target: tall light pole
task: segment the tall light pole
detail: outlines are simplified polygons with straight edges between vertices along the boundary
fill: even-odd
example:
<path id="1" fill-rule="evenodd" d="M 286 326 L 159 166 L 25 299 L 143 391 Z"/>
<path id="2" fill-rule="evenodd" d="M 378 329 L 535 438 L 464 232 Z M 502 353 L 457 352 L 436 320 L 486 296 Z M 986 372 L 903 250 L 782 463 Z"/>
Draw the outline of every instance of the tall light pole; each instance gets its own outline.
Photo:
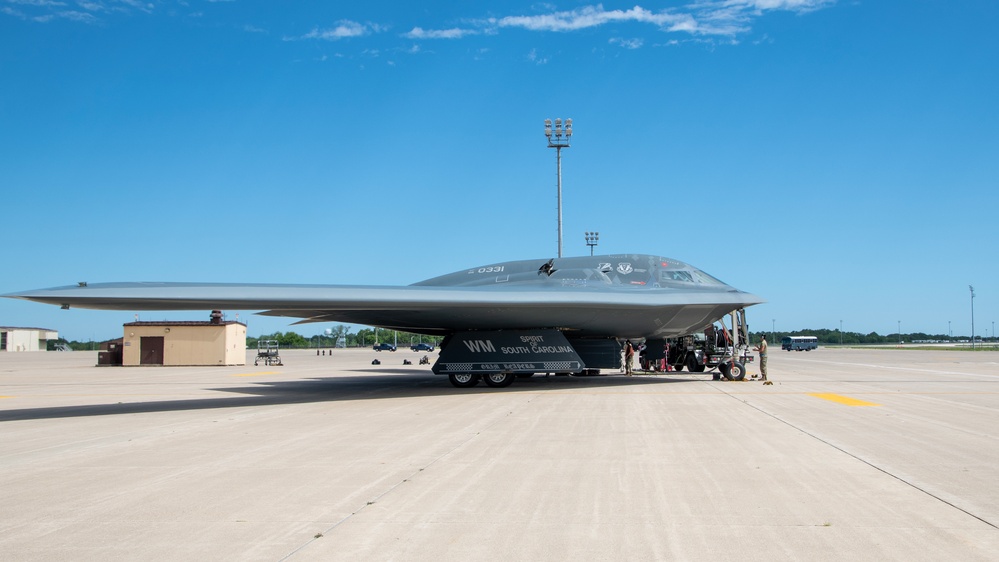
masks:
<path id="1" fill-rule="evenodd" d="M 971 338 L 972 350 L 974 350 L 975 346 L 974 318 L 974 301 L 975 295 L 973 286 L 969 285 L 969 289 L 971 294 Z"/>
<path id="2" fill-rule="evenodd" d="M 952 337 L 951 322 L 949 319 L 948 324 L 948 337 Z"/>
<path id="3" fill-rule="evenodd" d="M 898 320 L 898 344 L 900 345 L 902 344 L 901 335 L 900 320 Z"/>
<path id="4" fill-rule="evenodd" d="M 843 320 L 840 320 L 840 328 L 839 332 L 840 340 L 840 344 L 842 347 L 843 343 L 843 339 L 842 326 Z"/>
<path id="5" fill-rule="evenodd" d="M 775 341 L 775 319 L 772 319 L 772 323 L 771 340 L 772 342 Z"/>
<path id="6" fill-rule="evenodd" d="M 591 255 L 592 257 L 594 254 L 594 247 L 597 245 L 599 237 L 599 232 L 585 232 L 584 235 L 586 241 L 586 245 L 589 246 Z"/>
<path id="7" fill-rule="evenodd" d="M 562 227 L 562 198 L 561 175 L 561 149 L 570 147 L 570 138 L 572 134 L 572 119 L 570 118 L 565 120 L 565 128 L 563 129 L 561 118 L 556 118 L 553 131 L 551 119 L 545 119 L 545 132 L 548 142 L 548 148 L 556 148 L 557 158 L 557 190 L 558 218 L 558 257 L 561 258 L 563 254 Z"/>

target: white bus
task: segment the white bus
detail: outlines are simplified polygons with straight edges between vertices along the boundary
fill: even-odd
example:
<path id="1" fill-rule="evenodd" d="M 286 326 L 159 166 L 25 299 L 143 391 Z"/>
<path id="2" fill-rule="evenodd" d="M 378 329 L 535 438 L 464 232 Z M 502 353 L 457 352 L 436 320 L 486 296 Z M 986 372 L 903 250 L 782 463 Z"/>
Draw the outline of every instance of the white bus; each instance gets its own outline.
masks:
<path id="1" fill-rule="evenodd" d="M 809 351 L 818 347 L 817 342 L 817 338 L 813 336 L 791 336 L 782 338 L 781 348 L 788 351 Z"/>

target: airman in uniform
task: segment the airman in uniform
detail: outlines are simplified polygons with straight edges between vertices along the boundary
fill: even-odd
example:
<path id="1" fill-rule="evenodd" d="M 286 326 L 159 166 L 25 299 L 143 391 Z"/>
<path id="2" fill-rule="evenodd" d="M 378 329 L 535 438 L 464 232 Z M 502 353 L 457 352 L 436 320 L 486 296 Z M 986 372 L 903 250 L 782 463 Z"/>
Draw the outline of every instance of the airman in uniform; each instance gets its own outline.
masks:
<path id="1" fill-rule="evenodd" d="M 765 382 L 769 382 L 767 376 L 767 343 L 764 335 L 761 335 L 761 343 L 753 350 L 759 352 L 761 376 L 761 380 Z"/>

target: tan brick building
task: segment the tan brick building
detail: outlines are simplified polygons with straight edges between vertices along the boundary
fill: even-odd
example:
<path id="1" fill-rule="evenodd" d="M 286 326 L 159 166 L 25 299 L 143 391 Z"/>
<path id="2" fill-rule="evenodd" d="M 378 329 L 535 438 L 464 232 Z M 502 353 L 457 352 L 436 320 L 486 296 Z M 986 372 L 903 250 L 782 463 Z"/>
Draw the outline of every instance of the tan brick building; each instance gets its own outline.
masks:
<path id="1" fill-rule="evenodd" d="M 240 322 L 182 321 L 142 321 L 124 324 L 123 351 L 123 366 L 153 365 L 178 366 L 245 365 L 246 351 L 246 325 Z"/>

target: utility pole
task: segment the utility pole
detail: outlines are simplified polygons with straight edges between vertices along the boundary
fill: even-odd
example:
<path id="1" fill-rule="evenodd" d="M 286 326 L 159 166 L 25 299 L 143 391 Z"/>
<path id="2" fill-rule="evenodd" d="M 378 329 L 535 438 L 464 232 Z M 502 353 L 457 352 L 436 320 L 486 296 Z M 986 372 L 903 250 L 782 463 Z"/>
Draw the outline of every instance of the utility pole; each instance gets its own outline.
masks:
<path id="1" fill-rule="evenodd" d="M 565 127 L 563 130 L 561 118 L 556 117 L 553 130 L 551 119 L 545 119 L 545 134 L 548 140 L 548 148 L 556 148 L 557 160 L 557 179 L 558 231 L 558 258 L 563 257 L 562 218 L 561 154 L 561 148 L 568 148 L 570 145 L 570 138 L 572 134 L 572 119 L 570 118 L 565 120 Z"/>
<path id="2" fill-rule="evenodd" d="M 973 286 L 969 285 L 969 289 L 971 294 L 971 338 L 972 350 L 976 349 L 975 348 L 975 342 L 974 319 L 974 301 L 975 295 Z"/>

